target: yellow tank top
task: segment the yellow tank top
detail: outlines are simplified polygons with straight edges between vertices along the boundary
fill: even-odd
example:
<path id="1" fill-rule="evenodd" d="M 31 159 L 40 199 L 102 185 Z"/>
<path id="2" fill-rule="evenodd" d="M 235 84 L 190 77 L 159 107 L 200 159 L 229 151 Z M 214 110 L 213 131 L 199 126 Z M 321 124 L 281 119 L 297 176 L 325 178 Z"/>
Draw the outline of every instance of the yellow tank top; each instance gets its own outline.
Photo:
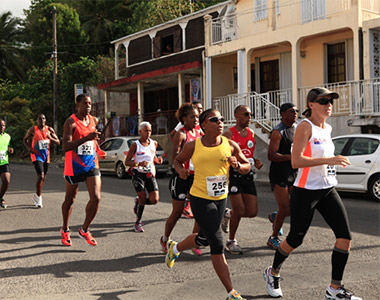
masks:
<path id="1" fill-rule="evenodd" d="M 227 197 L 228 192 L 229 165 L 226 157 L 231 156 L 231 147 L 226 137 L 222 136 L 222 142 L 220 145 L 213 147 L 205 147 L 202 143 L 199 137 L 195 142 L 195 146 L 192 158 L 194 169 L 194 181 L 190 190 L 190 194 L 196 197 L 212 200 L 221 200 Z"/>

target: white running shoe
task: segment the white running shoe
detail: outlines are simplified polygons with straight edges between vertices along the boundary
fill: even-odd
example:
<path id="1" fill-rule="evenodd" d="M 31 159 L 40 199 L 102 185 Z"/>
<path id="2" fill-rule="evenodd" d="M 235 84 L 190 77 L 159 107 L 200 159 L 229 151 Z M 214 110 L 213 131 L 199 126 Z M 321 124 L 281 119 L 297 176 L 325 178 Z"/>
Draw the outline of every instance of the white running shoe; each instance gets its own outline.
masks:
<path id="1" fill-rule="evenodd" d="M 280 285 L 280 276 L 274 276 L 270 274 L 272 268 L 271 266 L 264 270 L 264 271 L 263 275 L 266 282 L 266 286 L 269 296 L 276 298 L 282 297 L 283 295 Z"/>
<path id="2" fill-rule="evenodd" d="M 357 300 L 362 300 L 362 298 L 357 297 L 353 295 L 353 293 L 348 290 L 343 287 L 345 286 L 341 286 L 340 288 L 334 291 L 329 287 L 326 290 L 325 300 L 340 300 L 344 299 Z"/>
<path id="3" fill-rule="evenodd" d="M 42 205 L 42 196 L 37 196 L 37 194 L 34 194 L 32 198 L 33 203 L 36 208 L 40 208 L 44 207 Z"/>

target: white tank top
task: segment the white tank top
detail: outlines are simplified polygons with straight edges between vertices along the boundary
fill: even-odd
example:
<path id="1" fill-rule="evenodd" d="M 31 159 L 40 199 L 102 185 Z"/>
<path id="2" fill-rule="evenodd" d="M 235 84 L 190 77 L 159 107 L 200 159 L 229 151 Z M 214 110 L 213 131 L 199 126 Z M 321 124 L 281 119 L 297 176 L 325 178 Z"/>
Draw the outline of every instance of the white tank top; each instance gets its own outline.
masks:
<path id="1" fill-rule="evenodd" d="M 154 159 L 154 158 L 156 154 L 156 149 L 155 142 L 151 139 L 149 139 L 149 145 L 145 147 L 141 144 L 139 140 L 136 141 L 136 146 L 137 146 L 135 154 L 135 162 L 140 163 L 138 162 L 146 161 L 149 163 L 147 167 L 133 167 L 138 170 L 137 171 L 145 173 L 151 172 L 155 174 Z"/>
<path id="2" fill-rule="evenodd" d="M 299 168 L 296 180 L 295 181 L 294 186 L 312 190 L 331 188 L 337 184 L 335 166 L 326 165 L 323 165 L 312 167 Z M 316 126 L 308 119 L 304 119 L 302 122 L 306 121 L 312 126 L 312 135 L 307 145 L 304 155 L 308 157 L 320 158 L 323 157 L 333 157 L 335 148 L 331 138 L 331 134 L 332 128 L 329 124 L 325 123 L 325 128 L 323 128 Z M 298 130 L 298 126 L 296 130 Z"/>

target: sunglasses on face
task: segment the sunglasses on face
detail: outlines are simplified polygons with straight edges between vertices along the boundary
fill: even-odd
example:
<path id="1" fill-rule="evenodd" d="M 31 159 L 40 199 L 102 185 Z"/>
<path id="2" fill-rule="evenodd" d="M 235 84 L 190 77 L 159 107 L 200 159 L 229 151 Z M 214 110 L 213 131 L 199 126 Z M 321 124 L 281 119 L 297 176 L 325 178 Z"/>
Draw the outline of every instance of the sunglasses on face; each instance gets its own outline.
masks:
<path id="1" fill-rule="evenodd" d="M 287 112 L 295 113 L 298 113 L 300 111 L 297 109 L 292 109 Z"/>
<path id="2" fill-rule="evenodd" d="M 331 105 L 335 104 L 333 103 L 333 99 L 327 98 L 320 98 L 313 101 L 314 102 L 318 103 L 322 105 L 328 105 L 326 104 L 331 103 Z"/>
<path id="3" fill-rule="evenodd" d="M 212 116 L 214 117 L 210 117 L 207 119 L 211 122 L 217 123 L 219 121 L 224 122 L 224 117 L 222 116 L 218 117 L 216 116 Z"/>
<path id="4" fill-rule="evenodd" d="M 242 114 L 246 117 L 250 117 L 249 116 L 253 117 L 253 113 L 247 112 L 246 112 Z"/>

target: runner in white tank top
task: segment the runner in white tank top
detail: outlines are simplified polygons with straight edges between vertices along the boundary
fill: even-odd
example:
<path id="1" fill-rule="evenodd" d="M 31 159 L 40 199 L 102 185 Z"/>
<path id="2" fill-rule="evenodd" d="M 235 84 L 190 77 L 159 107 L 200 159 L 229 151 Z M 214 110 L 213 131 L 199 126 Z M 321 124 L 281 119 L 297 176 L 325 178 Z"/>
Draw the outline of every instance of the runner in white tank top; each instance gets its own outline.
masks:
<path id="1" fill-rule="evenodd" d="M 313 190 L 329 188 L 337 184 L 335 166 L 331 166 L 326 164 L 316 166 L 301 168 L 299 170 L 294 185 L 298 187 Z M 333 157 L 335 147 L 331 139 L 331 135 L 332 127 L 326 123 L 324 129 L 315 125 L 308 119 L 305 119 L 301 122 L 307 122 L 311 125 L 312 135 L 308 142 L 304 155 L 311 158 L 322 158 Z"/>
<path id="2" fill-rule="evenodd" d="M 307 94 L 307 110 L 303 113 L 307 118 L 298 125 L 294 136 L 291 157 L 292 168 L 298 168 L 298 174 L 291 194 L 290 205 L 290 231 L 286 239 L 277 247 L 272 266 L 268 267 L 264 272 L 268 294 L 272 297 L 283 297 L 280 285 L 280 270 L 282 265 L 292 251 L 301 245 L 306 234 L 311 224 L 315 210 L 319 212 L 334 233 L 335 243 L 331 259 L 331 280 L 325 294 L 325 300 L 338 300 L 342 299 L 361 300 L 343 287 L 342 282 L 344 270 L 347 262 L 352 238 L 346 210 L 340 197 L 334 187 L 337 182 L 335 175 L 335 166 L 339 165 L 344 167 L 350 164 L 348 158 L 340 155 L 334 156 L 334 147 L 331 137 L 332 127 L 326 123 L 326 119 L 331 116 L 334 99 L 339 99 L 339 95 L 324 88 L 313 88 Z M 311 268 L 309 264 L 305 269 Z"/>

